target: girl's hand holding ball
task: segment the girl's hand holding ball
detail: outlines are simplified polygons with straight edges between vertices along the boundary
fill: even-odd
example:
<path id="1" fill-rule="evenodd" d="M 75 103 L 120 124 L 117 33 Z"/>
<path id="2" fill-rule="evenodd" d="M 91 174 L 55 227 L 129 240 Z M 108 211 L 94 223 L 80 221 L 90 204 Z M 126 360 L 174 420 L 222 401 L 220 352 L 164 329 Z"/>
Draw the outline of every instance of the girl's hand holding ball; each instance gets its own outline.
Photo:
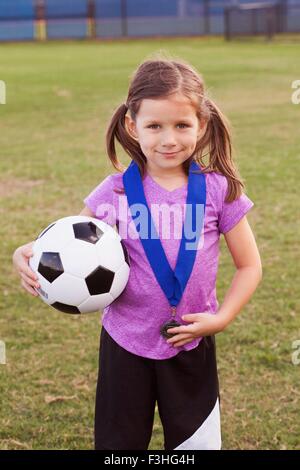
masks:
<path id="1" fill-rule="evenodd" d="M 38 296 L 38 293 L 33 289 L 39 287 L 38 277 L 35 273 L 29 266 L 29 260 L 33 255 L 32 249 L 34 242 L 30 242 L 26 244 L 21 246 L 16 249 L 13 255 L 13 264 L 17 272 L 21 278 L 21 284 L 24 289 L 29 293 L 34 296 Z"/>

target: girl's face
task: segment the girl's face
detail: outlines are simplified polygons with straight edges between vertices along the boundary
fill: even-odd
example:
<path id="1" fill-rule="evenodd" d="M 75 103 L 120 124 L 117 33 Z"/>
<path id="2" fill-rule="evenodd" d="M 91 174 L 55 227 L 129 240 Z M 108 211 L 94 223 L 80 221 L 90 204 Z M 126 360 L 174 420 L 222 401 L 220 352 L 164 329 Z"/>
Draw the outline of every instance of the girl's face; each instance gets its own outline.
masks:
<path id="1" fill-rule="evenodd" d="M 196 115 L 196 111 L 190 100 L 182 94 L 174 94 L 168 97 L 157 99 L 144 99 L 141 104 L 139 111 L 136 117 L 136 121 L 133 121 L 130 116 L 126 116 L 126 122 L 127 128 L 132 137 L 136 139 L 139 143 L 144 155 L 147 159 L 147 170 L 156 175 L 163 174 L 178 173 L 178 169 L 182 171 L 182 164 L 186 160 L 193 154 L 198 140 L 202 137 L 206 129 L 205 122 L 201 125 Z"/>

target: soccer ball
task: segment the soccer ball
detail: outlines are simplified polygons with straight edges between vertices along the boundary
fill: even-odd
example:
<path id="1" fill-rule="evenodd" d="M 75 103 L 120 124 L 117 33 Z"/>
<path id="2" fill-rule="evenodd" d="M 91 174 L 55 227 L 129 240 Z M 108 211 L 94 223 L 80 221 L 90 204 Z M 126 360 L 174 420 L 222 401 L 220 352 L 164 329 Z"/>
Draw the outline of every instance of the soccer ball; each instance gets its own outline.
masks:
<path id="1" fill-rule="evenodd" d="M 113 227 L 95 218 L 80 215 L 62 218 L 51 224 L 39 234 L 33 245 L 33 255 L 30 259 L 29 264 L 32 270 L 37 274 L 40 287 L 36 290 L 43 301 L 47 304 L 63 312 L 71 314 L 89 313 L 101 310 L 113 302 L 122 292 L 127 284 L 130 268 L 130 263 L 127 250 L 120 236 Z"/>

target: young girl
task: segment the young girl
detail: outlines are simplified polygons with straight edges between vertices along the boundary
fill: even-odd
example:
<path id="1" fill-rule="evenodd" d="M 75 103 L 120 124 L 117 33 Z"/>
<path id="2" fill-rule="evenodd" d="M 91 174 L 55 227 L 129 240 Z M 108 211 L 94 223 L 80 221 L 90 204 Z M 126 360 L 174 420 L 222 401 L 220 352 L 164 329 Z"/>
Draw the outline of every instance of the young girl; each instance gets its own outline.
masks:
<path id="1" fill-rule="evenodd" d="M 219 394 L 214 335 L 227 327 L 251 297 L 262 277 L 261 261 L 254 237 L 245 215 L 254 204 L 242 191 L 243 185 L 232 160 L 230 131 L 224 116 L 213 102 L 206 96 L 201 76 L 188 64 L 180 60 L 158 58 L 144 61 L 138 68 L 132 78 L 126 102 L 120 105 L 113 115 L 107 131 L 107 153 L 113 165 L 118 171 L 105 178 L 84 201 L 85 207 L 80 214 L 99 218 L 118 228 L 130 255 L 130 275 L 125 290 L 112 304 L 103 311 L 95 419 L 95 448 L 109 450 L 147 450 L 151 437 L 156 401 L 163 427 L 165 449 L 221 449 Z M 220 307 L 216 297 L 216 280 L 218 264 L 220 234 L 224 235 L 236 268 L 234 279 Z M 32 243 L 17 248 L 13 257 L 14 264 L 22 279 L 22 286 L 34 296 L 39 283 L 27 264 L 32 252 Z M 115 138 L 133 160 L 125 172 L 116 154 Z M 150 222 L 152 232 L 142 233 L 146 221 Z M 157 208 L 164 208 L 162 226 Z M 202 161 L 206 151 L 208 165 Z"/>

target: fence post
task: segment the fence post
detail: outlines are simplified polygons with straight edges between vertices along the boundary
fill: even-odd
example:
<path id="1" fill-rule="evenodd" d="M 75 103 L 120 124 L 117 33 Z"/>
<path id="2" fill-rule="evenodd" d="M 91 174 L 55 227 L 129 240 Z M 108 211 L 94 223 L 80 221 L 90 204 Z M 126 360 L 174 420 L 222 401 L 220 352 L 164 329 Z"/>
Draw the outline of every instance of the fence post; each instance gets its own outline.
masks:
<path id="1" fill-rule="evenodd" d="M 210 0 L 203 0 L 204 6 L 204 33 L 206 34 L 210 34 Z"/>
<path id="2" fill-rule="evenodd" d="M 267 31 L 267 39 L 270 40 L 271 40 L 274 34 L 274 26 L 275 14 L 275 10 L 273 6 L 270 6 L 270 7 L 266 9 Z M 276 6 L 275 7 L 276 9 Z"/>
<path id="3" fill-rule="evenodd" d="M 88 37 L 91 38 L 96 38 L 96 15 L 95 0 L 86 0 L 88 1 L 87 6 L 87 17 L 88 33 Z"/>
<path id="4" fill-rule="evenodd" d="M 287 0 L 279 0 L 281 1 L 277 4 L 278 10 L 278 15 L 279 31 L 282 32 L 287 32 L 287 19 L 288 5 Z"/>
<path id="5" fill-rule="evenodd" d="M 121 13 L 122 31 L 122 36 L 125 36 L 125 38 L 128 34 L 127 14 L 127 0 L 121 0 Z"/>
<path id="6" fill-rule="evenodd" d="M 36 32 L 36 39 L 42 41 L 47 39 L 47 29 L 45 15 L 45 7 L 44 0 L 35 0 L 35 4 L 36 24 L 35 30 Z"/>
<path id="7" fill-rule="evenodd" d="M 229 22 L 230 18 L 230 13 L 231 9 L 229 7 L 225 6 L 224 9 L 224 22 L 225 36 L 225 40 L 229 41 L 231 39 L 230 32 Z"/>

